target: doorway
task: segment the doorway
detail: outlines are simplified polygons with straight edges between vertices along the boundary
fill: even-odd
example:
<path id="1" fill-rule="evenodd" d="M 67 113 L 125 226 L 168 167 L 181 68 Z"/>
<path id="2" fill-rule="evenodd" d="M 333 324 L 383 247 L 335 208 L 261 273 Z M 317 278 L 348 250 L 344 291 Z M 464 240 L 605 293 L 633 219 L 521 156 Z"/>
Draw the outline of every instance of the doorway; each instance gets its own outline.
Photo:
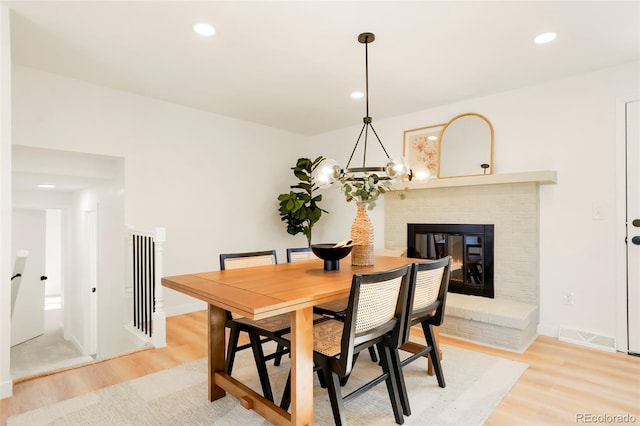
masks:
<path id="1" fill-rule="evenodd" d="M 51 335 L 46 328 L 51 325 L 61 336 L 54 340 L 65 343 L 75 350 L 53 362 L 46 357 L 55 353 L 45 345 L 17 354 L 13 351 L 10 364 L 12 378 L 17 378 L 14 368 L 20 361 L 39 366 L 40 373 L 93 360 L 90 354 L 100 357 L 113 356 L 135 349 L 130 333 L 125 327 L 126 318 L 119 313 L 127 303 L 119 289 L 124 287 L 125 265 L 120 259 L 126 247 L 126 239 L 119 234 L 124 234 L 124 158 L 12 145 L 12 209 L 32 209 L 47 213 L 47 232 L 57 229 L 52 235 L 47 234 L 47 262 L 46 271 L 47 280 L 45 300 L 41 305 L 45 316 L 45 329 L 42 336 L 28 341 L 28 345 L 35 345 Z M 101 298 L 91 292 L 92 287 L 98 288 L 98 282 L 109 284 L 111 291 L 104 291 Z M 99 312 L 104 312 L 109 321 L 100 322 Z M 29 367 L 28 376 L 35 370 Z"/>
<path id="2" fill-rule="evenodd" d="M 63 262 L 64 247 L 63 232 L 63 220 L 66 212 L 62 209 L 13 209 L 13 242 L 14 252 L 17 250 L 28 253 L 12 321 L 12 341 L 10 370 L 11 376 L 15 379 L 39 374 L 93 360 L 83 355 L 81 350 L 73 340 L 65 337 L 64 322 L 64 285 Z"/>

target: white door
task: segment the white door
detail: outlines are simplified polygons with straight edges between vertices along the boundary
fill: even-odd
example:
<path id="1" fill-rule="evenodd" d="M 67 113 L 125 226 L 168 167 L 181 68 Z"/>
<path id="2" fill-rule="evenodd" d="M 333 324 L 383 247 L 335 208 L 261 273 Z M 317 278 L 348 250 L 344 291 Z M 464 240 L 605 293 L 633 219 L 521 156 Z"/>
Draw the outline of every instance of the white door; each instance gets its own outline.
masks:
<path id="1" fill-rule="evenodd" d="M 627 273 L 628 333 L 628 353 L 640 354 L 640 101 L 626 103 L 626 138 L 627 178 Z"/>
<path id="2" fill-rule="evenodd" d="M 13 209 L 12 238 L 12 252 L 14 256 L 21 250 L 25 250 L 29 253 L 17 292 L 11 323 L 11 346 L 18 344 L 43 334 L 44 330 L 44 307 L 46 279 L 40 279 L 46 276 L 45 267 L 46 216 L 45 210 Z"/>

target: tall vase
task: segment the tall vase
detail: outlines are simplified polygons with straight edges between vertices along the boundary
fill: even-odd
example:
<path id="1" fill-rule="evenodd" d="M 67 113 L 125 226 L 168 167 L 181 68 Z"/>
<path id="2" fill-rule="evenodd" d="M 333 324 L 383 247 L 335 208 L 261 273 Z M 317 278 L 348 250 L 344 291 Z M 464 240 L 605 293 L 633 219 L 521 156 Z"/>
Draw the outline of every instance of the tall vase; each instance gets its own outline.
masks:
<path id="1" fill-rule="evenodd" d="M 366 205 L 358 202 L 356 216 L 351 228 L 351 239 L 353 242 L 353 248 L 351 252 L 351 261 L 352 265 L 361 266 L 368 266 L 374 264 L 374 233 L 373 226 L 366 212 Z"/>

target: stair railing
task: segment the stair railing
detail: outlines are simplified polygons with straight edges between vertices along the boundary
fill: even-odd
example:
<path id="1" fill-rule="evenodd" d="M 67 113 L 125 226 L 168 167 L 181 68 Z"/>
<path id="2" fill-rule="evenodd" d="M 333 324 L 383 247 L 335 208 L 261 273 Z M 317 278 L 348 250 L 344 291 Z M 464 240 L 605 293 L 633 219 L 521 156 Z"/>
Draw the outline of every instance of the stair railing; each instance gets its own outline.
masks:
<path id="1" fill-rule="evenodd" d="M 16 302 L 20 288 L 21 278 L 24 271 L 29 253 L 28 251 L 23 249 L 24 250 L 18 250 L 14 263 L 14 268 L 13 274 L 11 277 L 11 317 L 13 314 Z"/>
<path id="2" fill-rule="evenodd" d="M 131 293 L 133 321 L 132 328 L 139 336 L 150 343 L 155 347 L 166 347 L 166 314 L 164 305 L 163 288 L 161 284 L 163 260 L 163 245 L 165 241 L 165 228 L 156 228 L 152 230 L 145 230 L 129 228 L 128 239 L 128 258 L 130 282 L 128 286 Z"/>

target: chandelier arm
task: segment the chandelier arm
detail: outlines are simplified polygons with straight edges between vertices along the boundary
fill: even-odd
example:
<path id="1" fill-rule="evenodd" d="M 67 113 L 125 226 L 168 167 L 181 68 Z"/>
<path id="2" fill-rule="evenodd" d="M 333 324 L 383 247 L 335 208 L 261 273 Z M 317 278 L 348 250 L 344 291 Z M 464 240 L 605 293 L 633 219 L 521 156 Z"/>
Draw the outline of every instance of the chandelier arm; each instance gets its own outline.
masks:
<path id="1" fill-rule="evenodd" d="M 371 128 L 379 143 L 388 159 L 390 159 L 390 157 L 386 149 L 380 139 L 372 124 L 368 124 Z"/>
<path id="2" fill-rule="evenodd" d="M 366 155 L 367 149 L 368 133 L 368 129 L 371 124 L 366 122 L 365 127 L 364 147 L 363 152 L 363 162 L 362 166 L 363 168 L 366 167 Z"/>
<path id="3" fill-rule="evenodd" d="M 347 164 L 345 168 L 349 168 L 351 161 L 359 143 L 359 142 L 367 124 L 365 123 L 362 128 L 355 145 L 352 152 L 350 156 Z"/>

